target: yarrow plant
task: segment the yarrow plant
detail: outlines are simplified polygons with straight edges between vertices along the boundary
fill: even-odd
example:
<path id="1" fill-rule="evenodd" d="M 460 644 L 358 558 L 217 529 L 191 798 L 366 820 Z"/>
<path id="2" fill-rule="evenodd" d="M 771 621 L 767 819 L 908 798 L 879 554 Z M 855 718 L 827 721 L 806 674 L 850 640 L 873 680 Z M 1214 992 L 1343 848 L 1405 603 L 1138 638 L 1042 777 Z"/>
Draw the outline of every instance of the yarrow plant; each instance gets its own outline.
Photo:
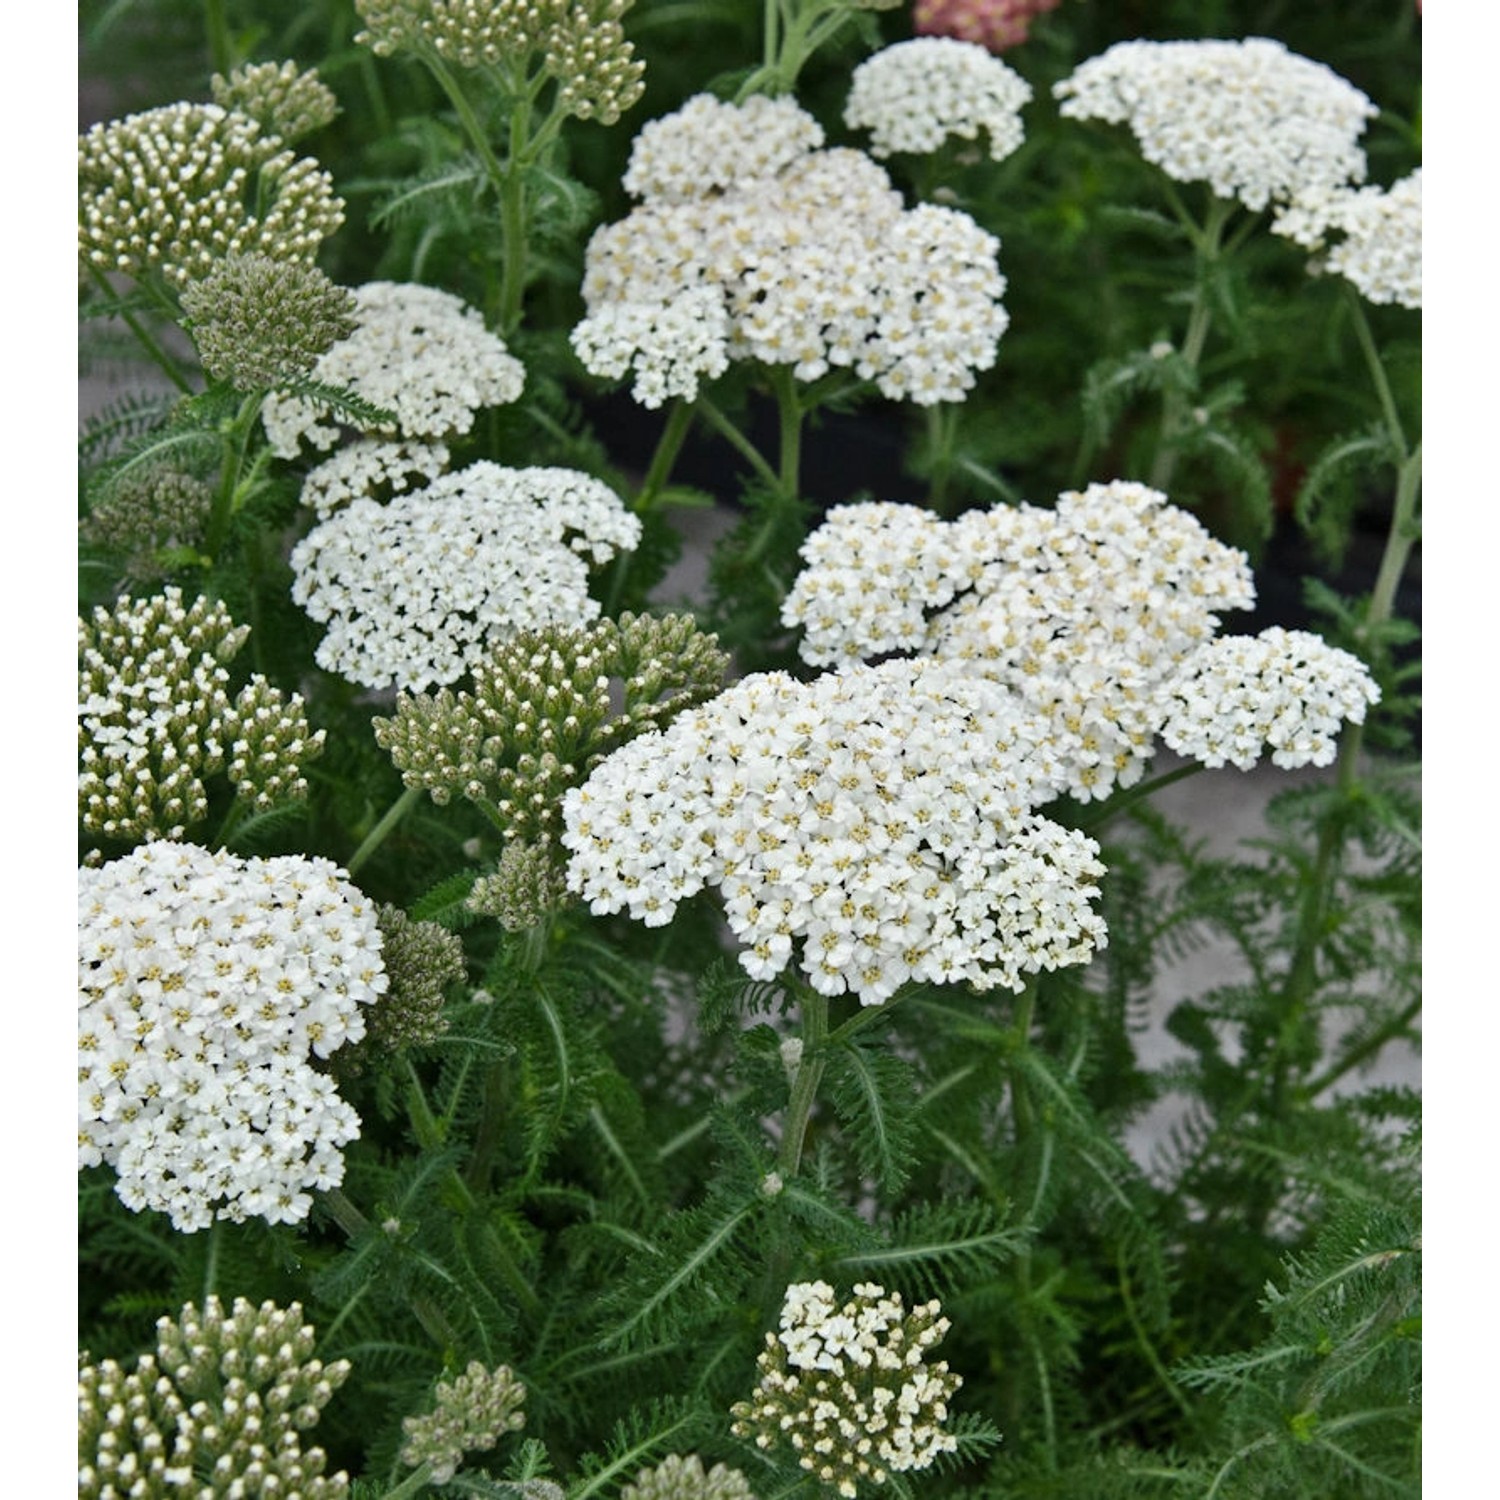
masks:
<path id="1" fill-rule="evenodd" d="M 694 0 L 372 0 L 102 5 L 80 9 L 82 99 L 120 102 L 79 134 L 78 1184 L 80 1495 L 538 1500 L 960 1500 L 1042 1494 L 1102 1500 L 1416 1498 L 1420 1491 L 1420 570 L 1421 140 L 1417 9 L 1357 29 L 1334 7 L 1267 7 L 1042 0 Z"/>

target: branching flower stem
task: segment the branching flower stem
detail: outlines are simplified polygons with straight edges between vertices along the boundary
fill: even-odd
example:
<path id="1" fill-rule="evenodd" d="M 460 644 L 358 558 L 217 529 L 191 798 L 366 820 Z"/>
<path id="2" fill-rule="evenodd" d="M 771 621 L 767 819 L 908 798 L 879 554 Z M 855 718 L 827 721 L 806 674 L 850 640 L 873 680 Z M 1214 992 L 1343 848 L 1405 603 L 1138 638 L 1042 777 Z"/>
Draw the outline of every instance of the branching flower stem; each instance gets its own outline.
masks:
<path id="1" fill-rule="evenodd" d="M 828 997 L 806 987 L 801 994 L 802 1036 L 803 1051 L 793 1083 L 779 1150 L 778 1166 L 784 1178 L 794 1177 L 799 1169 L 809 1123 L 819 1084 L 826 1066 L 826 1045 L 828 1038 Z"/>
<path id="2" fill-rule="evenodd" d="M 185 394 L 192 394 L 194 388 L 172 357 L 128 307 L 118 306 L 115 310 L 130 329 L 150 359 L 167 377 L 177 389 Z M 103 273 L 91 263 L 88 267 L 90 276 L 110 300 L 117 300 L 117 294 Z"/>
<path id="3" fill-rule="evenodd" d="M 1193 240 L 1195 257 L 1195 283 L 1187 330 L 1180 356 L 1194 373 L 1198 369 L 1212 322 L 1211 281 L 1223 249 L 1223 232 L 1236 206 L 1232 202 L 1214 197 L 1203 225 L 1199 227 L 1177 202 L 1178 213 Z M 1180 452 L 1180 442 L 1187 410 L 1187 395 L 1174 387 L 1165 395 L 1155 457 L 1148 482 L 1153 489 L 1169 490 Z"/>

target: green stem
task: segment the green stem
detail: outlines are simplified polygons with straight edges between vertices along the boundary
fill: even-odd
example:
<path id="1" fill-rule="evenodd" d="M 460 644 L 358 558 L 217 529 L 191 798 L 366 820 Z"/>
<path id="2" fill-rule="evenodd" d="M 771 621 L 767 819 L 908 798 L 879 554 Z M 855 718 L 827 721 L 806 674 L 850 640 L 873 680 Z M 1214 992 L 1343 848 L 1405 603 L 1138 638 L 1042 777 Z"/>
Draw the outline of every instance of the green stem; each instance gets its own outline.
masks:
<path id="1" fill-rule="evenodd" d="M 1035 1123 L 1031 1100 L 1025 1082 L 1024 1073 L 1018 1064 L 1010 1069 L 1013 1117 L 1018 1148 L 1029 1139 Z M 1035 1006 L 1037 981 L 1033 978 L 1021 993 L 1016 1004 L 1014 1027 L 1018 1049 L 1029 1048 Z"/>
<path id="2" fill-rule="evenodd" d="M 222 1239 L 221 1228 L 221 1221 L 215 1220 L 212 1224 L 209 1231 L 207 1255 L 204 1272 L 203 1295 L 205 1301 L 214 1294 L 216 1288 L 219 1257 Z"/>
<path id="3" fill-rule="evenodd" d="M 947 493 L 952 471 L 953 452 L 956 438 L 959 404 L 950 402 L 932 405 L 927 408 L 927 425 L 931 472 L 928 500 L 929 507 L 939 515 L 946 515 Z"/>
<path id="4" fill-rule="evenodd" d="M 1131 1291 L 1129 1275 L 1122 1246 L 1117 1252 L 1117 1274 L 1123 1304 L 1137 1342 L 1163 1388 L 1191 1423 L 1194 1419 L 1194 1412 L 1179 1386 L 1172 1378 L 1148 1334 L 1140 1315 Z"/>
<path id="5" fill-rule="evenodd" d="M 1422 1009 L 1422 1000 L 1419 996 L 1408 1003 L 1401 1013 L 1362 1041 L 1306 1085 L 1306 1094 L 1309 1098 L 1316 1097 L 1381 1050 L 1390 1040 L 1404 1033 Z"/>
<path id="6" fill-rule="evenodd" d="M 1117 816 L 1166 787 L 1207 769 L 1202 763 L 1194 760 L 1107 798 L 1095 815 L 1078 818 L 1075 826 L 1084 832 L 1093 834 L 1114 820 Z"/>
<path id="7" fill-rule="evenodd" d="M 227 19 L 225 0 L 205 0 L 205 25 L 209 54 L 213 71 L 227 76 L 233 65 L 233 53 Z"/>
<path id="8" fill-rule="evenodd" d="M 229 526 L 241 500 L 241 479 L 254 425 L 264 400 L 265 392 L 257 391 L 246 397 L 224 434 L 222 464 L 218 489 L 215 495 L 205 538 L 205 549 L 216 562 L 228 534 Z"/>
<path id="9" fill-rule="evenodd" d="M 794 1177 L 799 1170 L 807 1131 L 819 1084 L 826 1065 L 826 1044 L 828 1036 L 828 998 L 815 990 L 805 989 L 801 1001 L 803 1050 L 792 1086 L 778 1157 L 778 1166 L 784 1179 Z"/>
<path id="10" fill-rule="evenodd" d="M 148 356 L 180 391 L 192 395 L 193 388 L 174 360 L 130 309 L 118 305 L 114 310 L 128 326 Z M 118 302 L 118 295 L 104 274 L 96 267 L 90 264 L 88 273 L 110 300 Z"/>
<path id="11" fill-rule="evenodd" d="M 709 422 L 747 461 L 767 486 L 774 490 L 780 490 L 780 479 L 776 472 L 738 427 L 701 391 L 695 401 L 695 407 Z"/>
<path id="12" fill-rule="evenodd" d="M 1344 283 L 1344 290 L 1352 321 L 1375 388 L 1385 422 L 1396 452 L 1404 459 L 1407 452 L 1407 445 L 1402 425 L 1386 371 L 1373 337 L 1360 295 L 1350 283 Z"/>
<path id="13" fill-rule="evenodd" d="M 432 1465 L 430 1461 L 425 1461 L 395 1487 L 385 1492 L 380 1500 L 406 1500 L 410 1497 L 418 1495 L 432 1480 Z"/>
<path id="14" fill-rule="evenodd" d="M 632 501 L 632 509 L 639 514 L 650 510 L 658 494 L 665 486 L 691 426 L 695 408 L 689 403 L 679 400 L 673 404 L 658 441 L 640 490 Z"/>
<path id="15" fill-rule="evenodd" d="M 1212 322 L 1212 309 L 1209 294 L 1211 273 L 1219 257 L 1224 229 L 1235 207 L 1231 202 L 1214 197 L 1201 231 L 1194 229 L 1195 249 L 1195 285 L 1188 326 L 1180 354 L 1191 370 L 1197 371 Z M 1174 387 L 1165 397 L 1155 457 L 1149 481 L 1151 488 L 1165 491 L 1170 487 L 1179 455 L 1179 446 L 1187 404 L 1187 393 Z"/>
<path id="16" fill-rule="evenodd" d="M 525 187 L 522 165 L 530 126 L 531 104 L 513 107 L 510 123 L 510 167 L 501 190 L 502 262 L 502 280 L 499 321 L 501 333 L 510 335 L 520 322 L 526 282 L 526 218 Z"/>
<path id="17" fill-rule="evenodd" d="M 366 836 L 347 863 L 346 870 L 351 877 L 363 866 L 420 798 L 422 789 L 415 787 L 407 787 Z"/>

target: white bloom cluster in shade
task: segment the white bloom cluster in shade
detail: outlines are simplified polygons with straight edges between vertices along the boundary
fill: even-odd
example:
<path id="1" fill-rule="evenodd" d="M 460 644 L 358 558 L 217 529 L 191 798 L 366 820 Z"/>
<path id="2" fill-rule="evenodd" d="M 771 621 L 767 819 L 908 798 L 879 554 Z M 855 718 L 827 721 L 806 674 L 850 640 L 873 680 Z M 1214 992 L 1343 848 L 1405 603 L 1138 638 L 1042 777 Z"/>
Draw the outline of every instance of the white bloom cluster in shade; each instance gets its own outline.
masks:
<path id="1" fill-rule="evenodd" d="M 1032 88 L 1018 73 L 978 44 L 946 37 L 921 37 L 886 47 L 855 68 L 844 112 L 846 125 L 871 132 L 871 154 L 882 158 L 897 152 L 926 153 L 937 151 L 950 136 L 973 142 L 983 128 L 991 160 L 1002 161 L 1021 145 L 1025 134 L 1019 111 L 1032 99 Z"/>
<path id="2" fill-rule="evenodd" d="M 311 1062 L 364 1035 L 362 1008 L 387 988 L 375 908 L 329 860 L 293 855 L 250 860 L 192 845 L 159 842 L 79 875 L 78 1166 L 112 1165 L 118 1174 L 117 1193 L 129 1208 L 167 1211 L 175 1228 L 190 1233 L 220 1219 L 295 1222 L 307 1216 L 311 1189 L 333 1187 L 343 1180 L 342 1146 L 358 1134 L 359 1118 Z"/>
<path id="3" fill-rule="evenodd" d="M 564 798 L 562 843 L 569 851 L 568 885 L 600 914 L 623 911 L 649 926 L 666 925 L 679 903 L 705 887 L 717 887 L 746 972 L 772 978 L 795 957 L 812 988 L 826 994 L 856 993 L 862 1004 L 882 1004 L 908 979 L 1021 989 L 1028 974 L 1087 961 L 1106 940 L 1104 923 L 1089 905 L 1103 871 L 1096 843 L 1031 811 L 1054 796 L 1060 785 L 1037 726 L 1010 693 L 959 663 L 926 658 L 856 666 L 801 684 L 783 673 L 752 674 L 707 704 L 616 750 Z"/>
<path id="4" fill-rule="evenodd" d="M 477 410 L 517 400 L 524 382 L 524 370 L 499 337 L 487 330 L 480 314 L 451 293 L 418 284 L 373 282 L 356 289 L 355 330 L 320 356 L 310 378 L 345 389 L 397 415 L 396 435 L 410 439 L 437 439 L 470 431 Z M 267 398 L 261 417 L 273 452 L 283 458 L 296 458 L 302 441 L 326 452 L 343 436 L 325 404 L 304 396 L 276 393 Z"/>
<path id="5" fill-rule="evenodd" d="M 1145 158 L 1180 182 L 1206 181 L 1220 199 L 1237 199 L 1252 211 L 1292 199 L 1300 193 L 1364 180 L 1367 162 L 1358 140 L 1377 109 L 1367 96 L 1323 64 L 1299 56 L 1274 39 L 1250 38 L 1242 40 L 1132 41 L 1118 43 L 1083 64 L 1053 88 L 1065 117 L 1129 125 Z"/>
<path id="6" fill-rule="evenodd" d="M 1273 221 L 1272 229 L 1309 249 L 1327 250 L 1322 262 L 1327 269 L 1347 278 L 1371 304 L 1396 304 L 1416 310 L 1422 307 L 1422 173 L 1420 168 L 1388 188 L 1336 189 L 1304 194 Z"/>
<path id="7" fill-rule="evenodd" d="M 997 266 L 998 241 L 963 213 L 926 204 L 907 211 L 884 170 L 860 151 L 817 148 L 822 131 L 793 101 L 754 98 L 740 107 L 702 97 L 641 131 L 625 181 L 644 201 L 628 217 L 597 229 L 587 248 L 583 292 L 588 314 L 573 332 L 573 346 L 589 370 L 610 379 L 633 373 L 636 400 L 654 407 L 673 394 L 689 400 L 732 359 L 791 366 L 797 379 L 810 382 L 839 367 L 875 383 L 886 396 L 926 404 L 964 399 L 978 371 L 990 368 L 1009 318 L 1001 303 L 1006 283 Z"/>
<path id="8" fill-rule="evenodd" d="M 82 262 L 102 272 L 120 271 L 135 276 L 156 271 L 178 286 L 205 274 L 227 256 L 257 254 L 281 261 L 311 263 L 322 241 L 343 223 L 343 201 L 334 195 L 331 178 L 311 159 L 298 159 L 279 137 L 265 133 L 255 120 L 217 105 L 180 102 L 94 126 L 78 140 L 79 252 Z"/>
<path id="9" fill-rule="evenodd" d="M 1193 516 L 1167 503 L 1165 495 L 1136 482 L 1117 481 L 1062 495 L 1055 509 L 1001 505 L 944 523 L 918 508 L 881 502 L 836 507 L 803 546 L 804 566 L 783 604 L 782 621 L 806 629 L 800 653 L 811 665 L 846 663 L 900 649 L 964 661 L 971 671 L 1003 684 L 1046 724 L 1049 747 L 1070 794 L 1085 801 L 1138 781 L 1154 752 L 1160 713 L 1155 691 L 1191 650 L 1214 635 L 1223 611 L 1253 605 L 1253 585 L 1245 553 L 1216 542 Z"/>
<path id="10" fill-rule="evenodd" d="M 400 494 L 413 487 L 413 483 L 431 482 L 445 472 L 451 455 L 446 444 L 360 438 L 340 448 L 305 474 L 300 501 L 323 518 L 355 499 L 370 498 L 381 492 Z"/>
<path id="11" fill-rule="evenodd" d="M 1173 749 L 1212 768 L 1230 763 L 1245 771 L 1254 766 L 1268 746 L 1273 764 L 1285 768 L 1331 765 L 1337 753 L 1337 736 L 1345 723 L 1363 724 L 1367 708 L 1379 702 L 1380 693 L 1363 662 L 1309 632 L 1272 627 L 1254 637 L 1225 636 L 1197 648 L 1163 689 L 1163 740 Z"/>
<path id="12" fill-rule="evenodd" d="M 963 1381 L 944 1361 L 929 1361 L 929 1355 L 951 1327 L 936 1299 L 906 1311 L 901 1296 L 873 1283 L 855 1285 L 852 1297 L 840 1306 L 832 1286 L 817 1280 L 787 1287 L 777 1333 L 766 1333 L 766 1346 L 756 1363 L 761 1377 L 752 1398 L 734 1405 L 732 1432 L 764 1449 L 790 1447 L 802 1468 L 844 1497 L 856 1497 L 861 1482 L 883 1485 L 891 1474 L 927 1469 L 942 1454 L 956 1450 L 956 1437 L 945 1429 L 951 1399 Z"/>
<path id="13" fill-rule="evenodd" d="M 314 656 L 319 665 L 359 685 L 417 690 L 454 681 L 481 659 L 492 644 L 522 629 L 587 624 L 601 608 L 588 594 L 589 568 L 637 545 L 642 524 L 604 482 L 575 470 L 549 467 L 508 468 L 483 460 L 383 505 L 361 498 L 320 523 L 292 550 L 293 598 L 314 620 L 330 625 Z"/>

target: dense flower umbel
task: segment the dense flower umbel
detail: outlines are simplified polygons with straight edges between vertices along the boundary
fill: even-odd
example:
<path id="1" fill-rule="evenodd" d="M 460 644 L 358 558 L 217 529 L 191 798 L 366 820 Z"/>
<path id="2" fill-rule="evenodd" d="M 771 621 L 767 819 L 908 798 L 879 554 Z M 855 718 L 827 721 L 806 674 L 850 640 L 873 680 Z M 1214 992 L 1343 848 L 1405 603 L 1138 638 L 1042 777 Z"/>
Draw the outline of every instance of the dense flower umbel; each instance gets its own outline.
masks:
<path id="1" fill-rule="evenodd" d="M 365 1013 L 366 1033 L 362 1039 L 339 1050 L 335 1071 L 345 1075 L 361 1072 L 372 1060 L 386 1058 L 404 1048 L 430 1045 L 446 1032 L 449 1024 L 444 1012 L 446 989 L 464 979 L 466 971 L 461 939 L 436 922 L 412 920 L 400 907 L 382 903 L 377 912 L 382 960 L 387 974 L 387 990 Z"/>
<path id="2" fill-rule="evenodd" d="M 360 438 L 346 444 L 306 473 L 300 494 L 301 502 L 323 518 L 355 499 L 383 500 L 429 483 L 446 471 L 451 452 L 446 444 L 434 442 L 386 441 L 376 438 Z"/>
<path id="3" fill-rule="evenodd" d="M 424 788 L 440 805 L 459 795 L 479 804 L 508 841 L 497 872 L 478 883 L 470 899 L 473 909 L 497 916 L 509 928 L 530 927 L 563 896 L 558 835 L 563 794 L 581 783 L 604 756 L 638 735 L 660 726 L 719 691 L 729 661 L 712 636 L 701 633 L 689 616 L 648 617 L 626 614 L 585 627 L 524 631 L 499 645 L 473 668 L 474 691 L 398 696 L 395 716 L 372 721 L 378 744 L 389 751 L 407 786 Z"/>
<path id="4" fill-rule="evenodd" d="M 1089 905 L 1102 871 L 1095 843 L 1031 812 L 1061 788 L 1038 725 L 1013 696 L 960 663 L 922 658 L 847 668 L 804 685 L 779 672 L 749 676 L 702 708 L 684 713 L 663 733 L 644 734 L 607 758 L 563 804 L 570 887 L 600 913 L 624 910 L 651 927 L 669 922 L 678 904 L 705 886 L 718 886 L 747 973 L 769 979 L 796 957 L 811 986 L 826 994 L 855 993 L 864 1004 L 881 1003 L 909 979 L 1022 988 L 1029 973 L 1086 961 L 1105 940 L 1104 924 Z"/>
<path id="5" fill-rule="evenodd" d="M 1310 249 L 1327 250 L 1321 261 L 1327 269 L 1343 276 L 1370 302 L 1420 309 L 1422 305 L 1422 171 L 1418 169 L 1389 188 L 1337 189 L 1304 194 L 1274 220 L 1273 229 Z"/>
<path id="6" fill-rule="evenodd" d="M 227 255 L 257 253 L 282 262 L 311 262 L 321 242 L 343 223 L 343 202 L 333 194 L 331 178 L 311 160 L 301 159 L 249 117 L 209 104 L 178 103 L 93 127 L 79 142 L 79 251 L 84 263 L 102 272 L 119 271 L 135 275 L 156 270 L 178 285 L 202 276 Z"/>
<path id="7" fill-rule="evenodd" d="M 1124 41 L 1082 64 L 1055 88 L 1062 116 L 1130 125 L 1145 158 L 1179 181 L 1205 181 L 1220 198 L 1236 199 L 1254 211 L 1301 194 L 1363 180 L 1367 164 L 1358 140 L 1377 109 L 1365 95 L 1324 65 L 1291 53 L 1277 40 L 1250 38 L 1238 41 Z"/>
<path id="8" fill-rule="evenodd" d="M 481 315 L 452 293 L 416 284 L 372 282 L 355 289 L 354 331 L 328 349 L 318 360 L 311 373 L 320 382 L 344 388 L 396 415 L 397 427 L 381 429 L 387 435 L 428 439 L 469 432 L 480 408 L 513 402 L 523 390 L 524 370 L 499 337 L 486 329 Z M 269 398 L 263 411 L 263 423 L 273 451 L 282 458 L 296 458 L 301 441 L 325 452 L 340 441 L 342 417 L 332 420 L 326 407 L 309 397 L 281 395 Z"/>
<path id="9" fill-rule="evenodd" d="M 155 464 L 130 470 L 94 500 L 81 532 L 89 540 L 123 554 L 128 576 L 144 581 L 159 579 L 172 569 L 169 555 L 177 550 L 193 553 L 203 539 L 212 506 L 213 490 L 205 480 L 169 464 Z"/>
<path id="10" fill-rule="evenodd" d="M 945 523 L 913 507 L 883 503 L 836 507 L 803 546 L 805 566 L 783 604 L 783 621 L 806 628 L 800 654 L 814 666 L 911 649 L 966 661 L 971 670 L 1002 683 L 1047 724 L 1048 743 L 1069 793 L 1086 800 L 1138 781 L 1151 757 L 1161 713 L 1154 694 L 1191 649 L 1212 636 L 1223 610 L 1250 607 L 1255 594 L 1245 554 L 1216 542 L 1197 520 L 1142 484 L 1120 481 L 1062 495 L 1055 510 L 1001 505 Z"/>
<path id="11" fill-rule="evenodd" d="M 1273 763 L 1284 768 L 1331 765 L 1337 753 L 1337 736 L 1345 722 L 1363 723 L 1367 708 L 1379 702 L 1380 693 L 1363 662 L 1308 632 L 1271 627 L 1255 637 L 1226 636 L 1205 644 L 1192 653 L 1160 691 L 1165 714 L 1161 736 L 1172 749 L 1215 768 L 1228 762 L 1248 771 L 1269 746 Z"/>
<path id="12" fill-rule="evenodd" d="M 601 608 L 588 593 L 589 569 L 636 545 L 642 525 L 605 483 L 579 471 L 546 467 L 509 469 L 484 460 L 383 505 L 361 498 L 321 523 L 292 550 L 293 598 L 315 620 L 331 624 L 315 653 L 319 665 L 363 686 L 413 689 L 452 682 L 478 664 L 495 645 L 521 629 L 587 623 Z"/>
<path id="13" fill-rule="evenodd" d="M 849 368 L 891 397 L 926 404 L 963 399 L 979 370 L 990 368 L 1008 317 L 1000 301 L 1006 286 L 996 261 L 999 242 L 962 213 L 925 204 L 907 211 L 884 171 L 867 156 L 849 149 L 819 150 L 822 129 L 792 101 L 754 97 L 740 107 L 698 96 L 677 112 L 645 127 L 635 143 L 624 183 L 645 201 L 625 219 L 598 229 L 588 244 L 583 292 L 589 315 L 573 330 L 573 346 L 591 371 L 612 378 L 633 372 L 635 399 L 651 407 L 674 395 L 690 399 L 732 359 L 791 366 L 798 380 L 813 381 L 834 368 Z"/>
<path id="14" fill-rule="evenodd" d="M 334 93 L 319 79 L 316 68 L 301 72 L 295 62 L 244 64 L 225 75 L 215 74 L 211 81 L 211 90 L 216 104 L 254 119 L 266 132 L 290 143 L 327 125 L 339 114 Z"/>
<path id="15" fill-rule="evenodd" d="M 1061 0 L 916 0 L 913 12 L 914 31 L 921 36 L 944 36 L 979 44 L 993 53 L 1001 53 L 1028 40 L 1031 21 L 1037 16 L 1057 8 Z"/>
<path id="16" fill-rule="evenodd" d="M 205 373 L 215 379 L 227 379 L 240 391 L 265 390 L 310 373 L 321 354 L 353 331 L 354 294 L 335 284 L 315 266 L 286 265 L 265 255 L 233 255 L 216 264 L 203 278 L 184 286 L 180 300 Z"/>
<path id="17" fill-rule="evenodd" d="M 749 1483 L 740 1471 L 719 1463 L 706 1472 L 701 1458 L 695 1454 L 687 1456 L 671 1455 L 653 1468 L 640 1470 L 632 1483 L 626 1485 L 621 1492 L 619 1500 L 756 1500 Z"/>
<path id="18" fill-rule="evenodd" d="M 365 27 L 355 38 L 379 54 L 428 51 L 445 62 L 467 68 L 496 67 L 540 51 L 547 74 L 557 81 L 559 103 L 575 116 L 611 124 L 641 96 L 644 70 L 620 24 L 632 0 L 355 0 Z"/>
<path id="19" fill-rule="evenodd" d="M 364 1034 L 363 1008 L 383 993 L 387 985 L 374 906 L 326 859 L 290 855 L 248 860 L 191 845 L 157 842 L 79 876 L 79 1167 L 112 1164 L 118 1174 L 117 1193 L 128 1208 L 165 1210 L 178 1230 L 196 1231 L 218 1218 L 296 1222 L 308 1214 L 311 1188 L 329 1188 L 343 1180 L 342 1146 L 358 1134 L 359 1120 L 308 1056 L 325 1057 Z"/>
<path id="20" fill-rule="evenodd" d="M 991 160 L 1001 161 L 1020 146 L 1025 136 L 1019 110 L 1033 97 L 1031 87 L 1018 73 L 974 43 L 936 36 L 903 42 L 885 48 L 855 68 L 844 112 L 845 124 L 871 133 L 871 154 L 881 158 L 896 152 L 935 152 L 949 136 L 973 142 L 983 128 Z"/>
<path id="21" fill-rule="evenodd" d="M 322 1449 L 302 1446 L 302 1439 L 351 1370 L 347 1360 L 324 1364 L 314 1357 L 314 1328 L 302 1323 L 302 1306 L 294 1302 L 284 1311 L 268 1300 L 257 1307 L 238 1297 L 227 1317 L 218 1298 L 209 1296 L 202 1310 L 188 1303 L 176 1319 L 160 1318 L 156 1353 L 139 1355 L 132 1370 L 109 1358 L 92 1364 L 87 1353 L 79 1355 L 79 1500 L 124 1500 L 128 1497 L 191 1496 L 283 1496 L 307 1500 L 336 1500 L 349 1492 L 345 1473 L 325 1474 L 326 1457 Z"/>
<path id="22" fill-rule="evenodd" d="M 471 1361 L 464 1372 L 450 1381 L 439 1381 L 434 1390 L 435 1407 L 431 1413 L 402 1419 L 406 1440 L 401 1453 L 402 1463 L 414 1468 L 424 1463 L 431 1464 L 431 1483 L 443 1484 L 452 1478 L 467 1452 L 493 1449 L 502 1435 L 523 1429 L 526 1414 L 521 1410 L 527 1391 L 508 1366 L 501 1365 L 492 1371 L 479 1361 Z"/>
<path id="23" fill-rule="evenodd" d="M 112 609 L 97 607 L 89 621 L 79 620 L 79 816 L 86 830 L 115 839 L 177 838 L 209 811 L 204 777 L 226 770 L 240 795 L 260 810 L 307 795 L 302 766 L 321 752 L 326 734 L 310 732 L 300 694 L 287 697 L 257 674 L 231 702 L 227 667 L 249 636 L 249 627 L 236 627 L 223 604 L 200 598 L 185 607 L 181 590 L 169 586 L 161 595 L 138 600 L 123 595 Z"/>
<path id="24" fill-rule="evenodd" d="M 873 1283 L 856 1285 L 853 1297 L 839 1306 L 832 1286 L 820 1281 L 788 1286 L 777 1333 L 766 1333 L 766 1347 L 757 1361 L 761 1377 L 754 1396 L 732 1407 L 734 1435 L 753 1439 L 761 1449 L 791 1448 L 801 1467 L 846 1498 L 858 1495 L 860 1484 L 884 1484 L 891 1474 L 925 1470 L 942 1453 L 954 1451 L 957 1439 L 944 1430 L 950 1400 L 962 1382 L 942 1361 L 927 1363 L 927 1357 L 951 1326 L 934 1300 L 906 1312 L 901 1296 Z"/>

